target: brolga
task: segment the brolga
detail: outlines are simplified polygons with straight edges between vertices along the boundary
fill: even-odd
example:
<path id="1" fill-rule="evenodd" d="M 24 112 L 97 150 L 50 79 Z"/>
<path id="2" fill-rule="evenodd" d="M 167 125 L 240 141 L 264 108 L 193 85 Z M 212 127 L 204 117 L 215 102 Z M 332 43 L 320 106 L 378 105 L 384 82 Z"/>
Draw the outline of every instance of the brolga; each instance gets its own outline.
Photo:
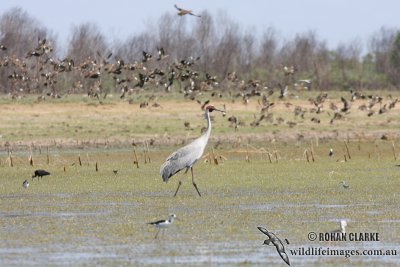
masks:
<path id="1" fill-rule="evenodd" d="M 160 171 L 163 181 L 167 183 L 170 177 L 171 177 L 180 171 L 186 169 L 185 173 L 187 173 L 190 168 L 191 171 L 192 183 L 196 190 L 199 196 L 201 197 L 201 194 L 196 184 L 194 179 L 193 166 L 201 157 L 207 144 L 209 137 L 211 133 L 211 124 L 210 113 L 214 111 L 218 111 L 224 113 L 225 115 L 225 111 L 220 110 L 211 105 L 206 107 L 205 111 L 205 115 L 208 124 L 206 132 L 196 139 L 187 145 L 181 148 L 174 152 L 166 159 L 165 163 L 161 166 Z M 182 183 L 181 179 L 175 192 L 174 196 L 176 196 Z"/>

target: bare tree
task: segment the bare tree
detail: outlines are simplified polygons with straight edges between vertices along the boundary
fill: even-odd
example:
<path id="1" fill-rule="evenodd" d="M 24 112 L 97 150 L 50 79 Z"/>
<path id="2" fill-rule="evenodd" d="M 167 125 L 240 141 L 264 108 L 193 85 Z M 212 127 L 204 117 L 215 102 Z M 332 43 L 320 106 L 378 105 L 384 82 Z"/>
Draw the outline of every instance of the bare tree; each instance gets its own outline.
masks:
<path id="1" fill-rule="evenodd" d="M 395 39 L 396 30 L 392 28 L 388 28 L 382 27 L 379 31 L 373 34 L 369 43 L 369 48 L 373 55 L 374 55 L 376 67 L 376 71 L 380 73 L 387 73 L 390 68 L 390 59 L 389 54 L 393 43 Z"/>
<path id="2" fill-rule="evenodd" d="M 276 67 L 276 62 L 278 43 L 277 35 L 275 29 L 269 26 L 265 31 L 261 39 L 258 56 L 258 61 L 257 65 L 264 71 L 264 76 L 266 80 L 270 82 L 273 80 Z"/>
<path id="3" fill-rule="evenodd" d="M 239 69 L 241 73 L 246 73 L 251 74 L 252 70 L 253 70 L 254 66 L 256 43 L 256 39 L 253 33 L 254 31 L 249 30 L 243 37 L 241 43 L 242 45 L 240 49 L 241 51 L 240 55 L 238 56 L 239 60 L 238 65 L 239 63 Z"/>
<path id="4" fill-rule="evenodd" d="M 30 16 L 20 8 L 13 8 L 0 16 L 0 44 L 8 50 L 0 52 L 0 58 L 4 61 L 7 68 L 0 68 L 0 90 L 4 92 L 11 92 L 15 93 L 17 89 L 22 89 L 28 92 L 38 86 L 38 79 L 40 67 L 36 56 L 39 56 L 41 52 L 31 59 L 29 53 L 37 47 L 39 42 L 46 42 L 46 47 L 55 47 L 55 39 L 46 28 L 41 25 L 37 20 Z"/>
<path id="5" fill-rule="evenodd" d="M 0 43 L 8 48 L 8 53 L 18 57 L 25 57 L 26 53 L 30 50 L 37 45 L 38 39 L 47 39 L 52 41 L 54 46 L 55 38 L 49 33 L 48 29 L 44 27 L 34 18 L 28 15 L 28 13 L 24 11 L 20 8 L 14 8 L 4 13 L 0 18 Z"/>
<path id="6" fill-rule="evenodd" d="M 227 73 L 238 68 L 238 63 L 237 59 L 241 51 L 240 46 L 239 25 L 230 20 L 225 13 L 220 13 L 218 17 L 218 21 L 217 23 L 218 27 L 216 31 L 219 37 L 216 48 L 214 57 L 215 61 L 214 66 L 214 70 L 222 77 L 226 77 Z"/>
<path id="7" fill-rule="evenodd" d="M 313 88 L 318 89 L 324 88 L 325 89 L 329 88 L 331 83 L 330 79 L 331 63 L 330 51 L 327 47 L 326 43 L 325 42 L 321 42 L 318 44 L 318 48 L 315 55 L 314 54 L 313 67 L 313 75 L 310 77 L 313 78 Z M 306 78 L 311 78 L 309 77 L 303 77 Z"/>
<path id="8" fill-rule="evenodd" d="M 361 48 L 359 40 L 354 40 L 350 43 L 343 43 L 339 45 L 335 52 L 334 62 L 333 63 L 337 65 L 340 73 L 340 79 L 336 81 L 338 86 L 345 89 L 354 88 L 358 88 L 361 86 L 362 74 L 362 65 L 360 64 L 360 60 Z"/>
<path id="9" fill-rule="evenodd" d="M 129 38 L 124 42 L 121 42 L 116 48 L 116 53 L 119 57 L 123 58 L 129 62 L 139 61 L 142 60 L 143 56 L 143 51 L 150 52 L 154 43 L 154 39 L 147 33 L 145 32 L 138 35 L 133 36 Z"/>
<path id="10" fill-rule="evenodd" d="M 98 56 L 98 52 L 103 53 L 107 53 L 109 49 L 104 35 L 100 31 L 96 25 L 91 23 L 85 23 L 77 26 L 73 28 L 71 40 L 70 40 L 67 54 L 69 58 L 73 58 L 77 64 L 79 64 L 88 59 L 95 60 Z"/>
<path id="11" fill-rule="evenodd" d="M 392 47 L 390 51 L 390 63 L 391 67 L 390 74 L 390 79 L 393 84 L 393 85 L 398 86 L 400 83 L 400 31 L 398 31 L 394 40 L 393 43 Z"/>
<path id="12" fill-rule="evenodd" d="M 252 28 L 244 32 L 238 23 L 229 18 L 226 12 L 221 11 L 214 17 L 208 11 L 203 11 L 200 19 L 194 20 L 190 17 L 165 14 L 157 21 L 148 23 L 145 30 L 126 39 L 110 43 L 95 24 L 88 23 L 80 24 L 72 29 L 66 53 L 58 53 L 54 36 L 34 18 L 30 16 L 20 8 L 14 8 L 0 15 L 0 92 L 14 92 L 18 91 L 55 94 L 66 89 L 74 88 L 73 93 L 87 90 L 106 93 L 112 88 L 118 91 L 131 92 L 133 88 L 142 87 L 150 83 L 156 86 L 176 84 L 186 89 L 188 82 L 192 88 L 206 88 L 197 85 L 210 84 L 212 80 L 229 80 L 229 88 L 238 88 L 240 80 L 258 79 L 274 88 L 279 83 L 294 87 L 299 80 L 310 80 L 313 84 L 312 88 L 325 90 L 333 88 L 367 88 L 400 86 L 400 34 L 397 28 L 382 28 L 372 35 L 366 55 L 362 55 L 362 43 L 358 40 L 342 43 L 335 49 L 328 49 L 325 41 L 321 41 L 315 32 L 311 31 L 297 34 L 294 38 L 283 40 L 272 27 L 266 29 L 260 38 Z M 158 60 L 157 54 L 161 49 L 168 55 Z M 230 72 L 235 72 L 232 79 L 225 79 Z M 62 54 L 68 55 L 64 60 L 56 57 Z"/>
<path id="13" fill-rule="evenodd" d="M 202 59 L 200 63 L 200 68 L 206 72 L 210 72 L 214 70 L 210 69 L 213 65 L 215 61 L 214 56 L 214 52 L 216 48 L 217 39 L 215 31 L 215 26 L 214 21 L 211 15 L 207 12 L 201 13 L 202 19 L 198 21 L 193 30 L 197 43 L 198 48 L 198 52 Z"/>

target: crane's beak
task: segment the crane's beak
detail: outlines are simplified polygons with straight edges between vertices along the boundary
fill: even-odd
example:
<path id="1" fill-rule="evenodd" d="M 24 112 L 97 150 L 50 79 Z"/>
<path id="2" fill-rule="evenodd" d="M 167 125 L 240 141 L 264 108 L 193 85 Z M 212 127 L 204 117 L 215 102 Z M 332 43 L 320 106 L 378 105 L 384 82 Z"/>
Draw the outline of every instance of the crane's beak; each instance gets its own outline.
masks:
<path id="1" fill-rule="evenodd" d="M 218 109 L 214 109 L 214 111 L 217 111 L 221 112 L 223 116 L 226 116 L 226 112 L 222 110 Z"/>

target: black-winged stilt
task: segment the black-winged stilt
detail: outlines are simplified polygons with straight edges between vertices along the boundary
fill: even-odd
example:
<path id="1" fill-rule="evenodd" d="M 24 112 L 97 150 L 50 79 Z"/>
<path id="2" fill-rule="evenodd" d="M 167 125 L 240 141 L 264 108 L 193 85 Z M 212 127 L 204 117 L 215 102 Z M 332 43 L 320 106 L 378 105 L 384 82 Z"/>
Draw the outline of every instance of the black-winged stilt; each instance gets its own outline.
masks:
<path id="1" fill-rule="evenodd" d="M 174 214 L 170 214 L 168 219 L 166 220 L 161 220 L 153 222 L 149 222 L 148 224 L 150 224 L 154 226 L 156 228 L 158 228 L 158 230 L 154 238 L 156 239 L 160 231 L 160 230 L 164 230 L 170 226 L 171 226 L 173 222 L 176 217 L 176 215 Z"/>
<path id="2" fill-rule="evenodd" d="M 22 185 L 24 188 L 28 188 L 29 187 L 29 183 L 28 180 L 25 180 Z"/>
<path id="3" fill-rule="evenodd" d="M 348 183 L 347 185 L 345 181 L 343 181 L 339 183 L 342 184 L 343 188 L 348 189 L 349 187 Z"/>

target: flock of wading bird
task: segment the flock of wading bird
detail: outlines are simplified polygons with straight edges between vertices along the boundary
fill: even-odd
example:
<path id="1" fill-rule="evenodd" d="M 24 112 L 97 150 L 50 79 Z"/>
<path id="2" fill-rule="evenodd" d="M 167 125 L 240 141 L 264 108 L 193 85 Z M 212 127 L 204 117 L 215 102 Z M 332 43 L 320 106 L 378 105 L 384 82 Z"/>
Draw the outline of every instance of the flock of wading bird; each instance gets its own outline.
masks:
<path id="1" fill-rule="evenodd" d="M 101 104 L 101 98 L 105 99 L 111 91 L 120 92 L 120 98 L 125 99 L 127 94 L 137 93 L 147 88 L 163 88 L 168 92 L 172 90 L 174 84 L 185 97 L 198 102 L 204 109 L 209 100 L 202 103 L 197 97 L 209 92 L 211 97 L 221 98 L 225 94 L 232 98 L 232 102 L 239 98 L 246 105 L 252 97 L 256 97 L 261 109 L 261 113 L 250 125 L 256 127 L 264 120 L 269 121 L 273 119 L 269 109 L 275 105 L 269 97 L 279 90 L 279 98 L 287 108 L 292 108 L 294 115 L 304 118 L 305 113 L 313 114 L 310 119 L 314 123 L 321 123 L 318 115 L 324 111 L 324 104 L 328 98 L 328 93 L 322 92 L 315 98 L 310 98 L 311 109 L 291 104 L 289 99 L 297 98 L 296 89 L 311 89 L 312 79 L 296 79 L 297 67 L 293 65 L 289 66 L 280 65 L 282 81 L 269 82 L 258 80 L 241 80 L 235 71 L 229 73 L 221 79 L 208 73 L 201 73 L 196 70 L 196 65 L 201 58 L 197 56 L 172 60 L 162 46 L 157 47 L 154 57 L 150 51 L 142 51 L 142 59 L 132 62 L 127 62 L 117 55 L 112 58 L 113 52 L 104 53 L 97 51 L 97 56 L 78 60 L 79 64 L 75 65 L 76 59 L 70 58 L 59 59 L 54 56 L 51 42 L 45 39 L 38 38 L 38 42 L 33 49 L 27 51 L 25 58 L 19 58 L 14 55 L 7 53 L 8 48 L 0 42 L 0 68 L 8 74 L 10 93 L 13 99 L 22 97 L 27 93 L 44 93 L 38 97 L 38 101 L 45 100 L 47 96 L 57 98 L 63 97 L 58 87 L 59 81 L 71 75 L 73 83 L 65 90 L 64 95 L 79 92 L 86 88 L 88 97 L 96 97 Z M 342 119 L 351 111 L 352 104 L 356 99 L 367 100 L 357 108 L 365 112 L 367 116 L 385 113 L 394 108 L 399 99 L 389 96 L 389 100 L 384 103 L 383 97 L 376 95 L 366 95 L 358 91 L 352 90 L 341 98 L 339 103 L 330 102 L 329 107 L 330 123 Z M 190 15 L 201 18 L 190 10 L 181 8 L 175 5 L 179 16 Z M 246 124 L 232 116 L 228 120 L 236 127 Z M 156 99 L 154 95 L 147 100 L 139 104 L 141 108 L 148 107 L 150 101 Z M 110 75 L 114 82 L 114 88 L 110 88 L 105 82 Z M 279 117 L 274 120 L 277 125 L 286 121 Z M 288 126 L 294 126 L 297 122 L 287 121 Z M 156 101 L 151 107 L 160 107 Z M 290 94 L 289 89 L 294 89 Z"/>
<path id="2" fill-rule="evenodd" d="M 293 128 L 297 123 L 296 118 L 306 119 L 304 115 L 309 114 L 307 119 L 316 124 L 322 123 L 319 115 L 326 111 L 330 118 L 330 124 L 343 119 L 351 112 L 353 102 L 358 99 L 362 101 L 357 108 L 365 113 L 369 118 L 375 114 L 383 114 L 394 108 L 399 99 L 389 95 L 387 100 L 381 96 L 371 94 L 367 95 L 355 90 L 351 90 L 341 97 L 339 103 L 329 99 L 327 92 L 321 92 L 314 98 L 310 98 L 307 106 L 292 104 L 289 100 L 298 98 L 299 89 L 311 89 L 312 80 L 307 79 L 299 80 L 295 79 L 297 68 L 293 66 L 281 68 L 281 81 L 271 83 L 259 80 L 244 80 L 239 78 L 235 71 L 230 73 L 222 79 L 207 73 L 201 73 L 195 69 L 200 57 L 193 57 L 171 61 L 161 46 L 157 48 L 155 60 L 150 52 L 142 51 L 142 60 L 127 63 L 117 55 L 112 62 L 112 52 L 104 57 L 98 50 L 96 59 L 86 58 L 79 65 L 75 65 L 75 60 L 71 58 L 58 59 L 52 56 L 53 47 L 46 39 L 39 39 L 36 47 L 26 53 L 26 58 L 20 58 L 7 54 L 7 47 L 1 44 L 0 57 L 0 68 L 8 74 L 10 94 L 13 99 L 24 97 L 26 93 L 45 92 L 38 97 L 38 101 L 43 101 L 47 97 L 60 98 L 67 95 L 79 92 L 87 88 L 87 96 L 97 98 L 100 103 L 111 91 L 120 92 L 120 98 L 125 99 L 127 95 L 136 94 L 147 89 L 158 89 L 163 88 L 168 92 L 177 87 L 185 98 L 197 101 L 203 110 L 212 99 L 226 97 L 231 98 L 232 102 L 240 101 L 247 105 L 251 98 L 256 98 L 260 108 L 260 115 L 254 115 L 254 121 L 247 123 L 252 127 L 258 127 L 264 121 L 275 125 L 286 124 Z M 294 113 L 294 120 L 287 120 L 279 116 L 274 116 L 272 109 L 275 104 L 271 97 L 278 90 L 279 96 L 274 98 Z M 69 73 L 74 81 L 69 89 L 63 95 L 58 92 L 59 77 L 64 79 Z M 156 108 L 161 106 L 157 101 L 157 97 L 153 94 L 146 100 L 140 103 L 140 108 Z M 233 115 L 227 119 L 236 130 L 248 124 Z M 107 87 L 102 84 L 111 74 L 114 84 L 114 88 Z M 185 127 L 190 128 L 190 123 L 185 121 Z M 206 96 L 210 97 L 206 100 L 200 100 Z M 129 103 L 134 103 L 130 98 Z"/>
<path id="3" fill-rule="evenodd" d="M 9 93 L 13 99 L 18 99 L 30 93 L 39 93 L 38 101 L 42 101 L 49 97 L 58 98 L 86 90 L 89 97 L 97 98 L 100 103 L 113 91 L 120 92 L 120 99 L 127 99 L 127 95 L 137 94 L 147 89 L 171 91 L 175 88 L 186 98 L 197 101 L 201 106 L 203 110 L 212 99 L 226 97 L 233 102 L 240 101 L 247 105 L 251 98 L 256 98 L 260 108 L 260 115 L 254 115 L 254 121 L 247 123 L 234 116 L 230 116 L 228 120 L 235 129 L 248 125 L 252 127 L 257 127 L 264 121 L 277 125 L 286 124 L 293 128 L 297 123 L 295 118 L 307 119 L 316 124 L 321 123 L 321 113 L 327 112 L 331 124 L 338 120 L 344 119 L 353 109 L 352 104 L 357 99 L 362 101 L 357 108 L 365 113 L 369 118 L 375 114 L 383 114 L 394 108 L 399 99 L 389 95 L 387 99 L 381 96 L 372 94 L 364 94 L 359 91 L 350 90 L 336 102 L 328 98 L 328 92 L 321 92 L 314 98 L 309 98 L 307 106 L 292 104 L 290 99 L 297 99 L 300 89 L 311 90 L 312 81 L 308 79 L 296 80 L 297 66 L 280 66 L 281 72 L 280 81 L 271 82 L 259 80 L 241 80 L 235 71 L 229 73 L 221 79 L 208 73 L 202 73 L 198 71 L 196 65 L 201 60 L 200 56 L 172 60 L 162 47 L 157 47 L 155 55 L 147 51 L 142 51 L 142 59 L 134 62 L 127 62 L 118 56 L 112 57 L 112 51 L 105 55 L 98 51 L 95 59 L 89 57 L 79 61 L 80 65 L 75 65 L 75 59 L 71 58 L 59 59 L 53 56 L 53 48 L 48 40 L 39 38 L 35 48 L 27 52 L 25 58 L 19 58 L 7 53 L 7 47 L 0 44 L 0 69 L 8 74 L 9 88 Z M 274 114 L 272 110 L 277 100 L 294 114 L 294 120 L 288 120 Z M 140 108 L 150 107 L 154 108 L 161 107 L 154 94 L 139 104 Z M 58 84 L 65 84 L 65 79 L 71 74 L 71 84 L 62 94 Z M 277 90 L 279 95 L 272 100 L 272 96 Z M 113 88 L 108 83 L 112 76 Z M 190 123 L 185 121 L 185 127 L 190 128 Z M 129 103 L 133 104 L 133 99 L 128 99 Z M 208 95 L 209 99 L 204 100 Z"/>

